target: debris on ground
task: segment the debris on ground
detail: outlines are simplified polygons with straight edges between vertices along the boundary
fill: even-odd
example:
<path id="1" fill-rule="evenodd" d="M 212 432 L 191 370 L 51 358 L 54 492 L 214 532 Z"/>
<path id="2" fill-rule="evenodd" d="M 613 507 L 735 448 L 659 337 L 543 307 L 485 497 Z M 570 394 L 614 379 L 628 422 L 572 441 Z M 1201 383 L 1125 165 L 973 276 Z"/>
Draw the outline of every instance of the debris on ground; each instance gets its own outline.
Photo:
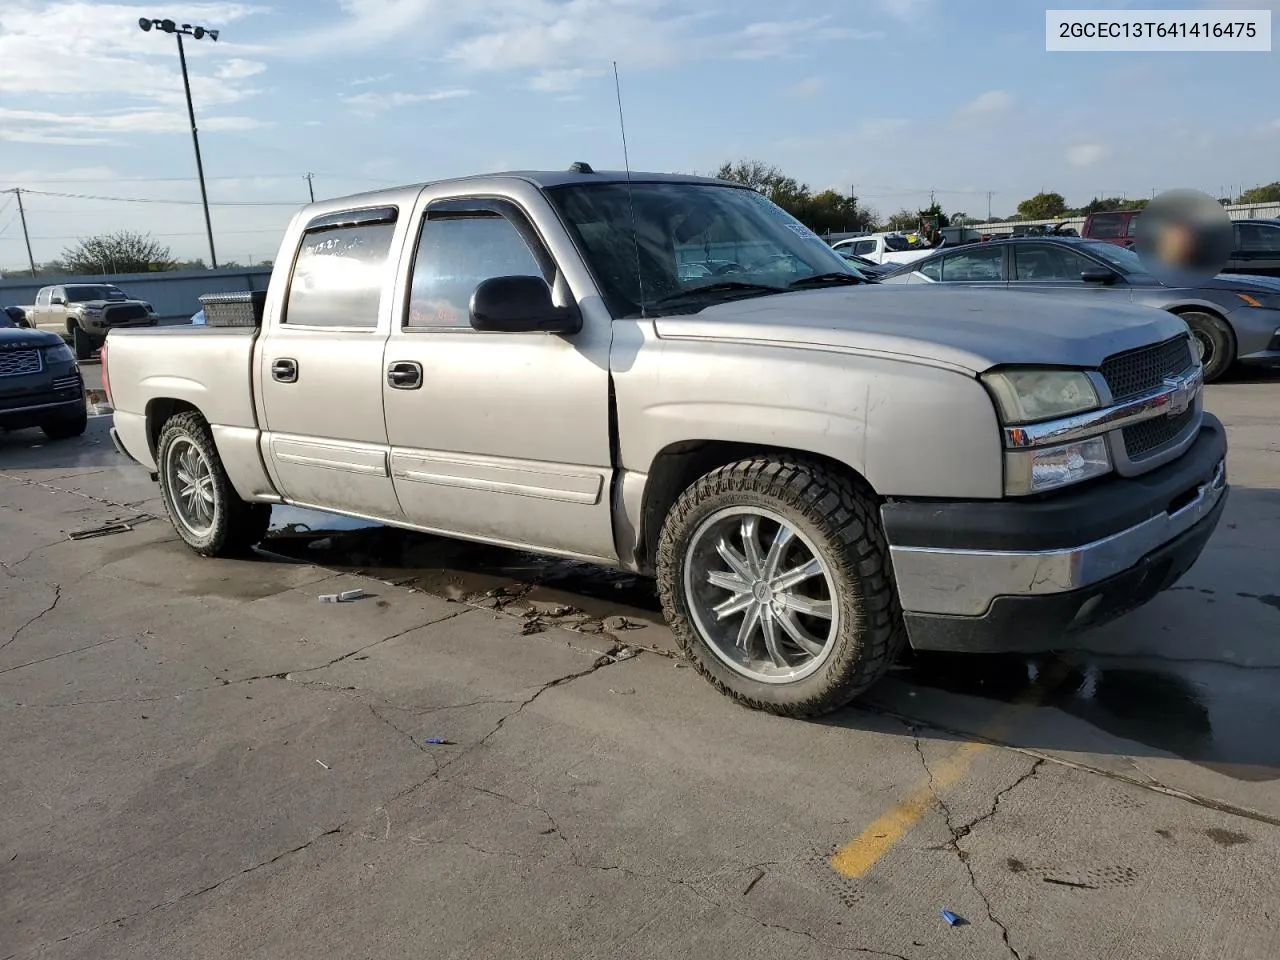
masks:
<path id="1" fill-rule="evenodd" d="M 616 661 L 623 661 L 631 659 L 639 655 L 639 651 L 633 648 L 624 646 L 614 653 L 613 656 Z"/>
<path id="2" fill-rule="evenodd" d="M 610 616 L 604 622 L 605 628 L 611 631 L 618 631 L 642 629 L 644 624 L 633 621 L 624 616 Z"/>
<path id="3" fill-rule="evenodd" d="M 84 540 L 133 531 L 133 523 L 115 522 L 96 527 L 68 533 L 68 539 L 74 541 Z"/>
<path id="4" fill-rule="evenodd" d="M 634 688 L 627 688 L 625 689 L 610 689 L 608 693 L 618 695 L 632 695 L 636 692 Z"/>
<path id="5" fill-rule="evenodd" d="M 520 635 L 525 636 L 541 633 L 545 628 L 545 624 L 535 616 L 528 619 L 523 622 L 519 631 Z"/>
<path id="6" fill-rule="evenodd" d="M 361 589 L 353 589 L 334 594 L 322 594 L 318 596 L 318 601 L 324 603 L 328 603 L 351 602 L 369 596 Z"/>
<path id="7" fill-rule="evenodd" d="M 453 745 L 454 741 L 439 737 L 431 737 L 423 739 L 424 744 L 431 745 Z"/>
<path id="8" fill-rule="evenodd" d="M 943 919 L 951 926 L 965 925 L 967 922 L 964 918 L 944 908 L 941 912 Z"/>
<path id="9" fill-rule="evenodd" d="M 315 762 L 327 770 L 332 769 L 322 761 L 316 758 Z"/>
<path id="10" fill-rule="evenodd" d="M 572 629 L 576 629 L 580 632 L 590 634 L 598 634 L 604 632 L 603 624 L 600 621 L 592 619 L 588 619 L 572 625 Z"/>

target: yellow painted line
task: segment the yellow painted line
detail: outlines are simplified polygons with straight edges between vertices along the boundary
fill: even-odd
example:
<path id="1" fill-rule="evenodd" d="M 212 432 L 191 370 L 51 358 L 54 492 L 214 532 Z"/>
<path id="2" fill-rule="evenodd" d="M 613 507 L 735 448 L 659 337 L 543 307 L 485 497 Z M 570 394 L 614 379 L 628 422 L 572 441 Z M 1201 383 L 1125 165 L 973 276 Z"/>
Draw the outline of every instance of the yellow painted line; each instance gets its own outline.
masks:
<path id="1" fill-rule="evenodd" d="M 907 797 L 878 817 L 855 838 L 835 853 L 829 865 L 840 875 L 853 879 L 862 877 L 936 804 L 935 795 L 954 787 L 968 772 L 977 756 L 991 747 L 987 742 L 968 741 L 944 760 L 932 767 L 932 783 L 926 780 Z M 1000 711 L 979 734 L 986 740 L 1000 740 L 1013 724 L 1018 714 L 1017 707 L 1033 706 L 1041 702 L 1064 680 L 1070 669 L 1067 665 L 1056 659 L 1034 683 L 1005 709 Z"/>

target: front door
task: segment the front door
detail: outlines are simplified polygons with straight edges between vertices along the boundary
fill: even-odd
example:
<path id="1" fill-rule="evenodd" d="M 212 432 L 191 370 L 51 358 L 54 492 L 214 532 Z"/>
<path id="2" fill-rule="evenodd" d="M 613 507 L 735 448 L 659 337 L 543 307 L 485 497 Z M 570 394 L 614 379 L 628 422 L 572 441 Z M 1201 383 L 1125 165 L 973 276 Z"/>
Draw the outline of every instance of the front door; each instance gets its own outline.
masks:
<path id="1" fill-rule="evenodd" d="M 290 502 L 374 518 L 397 519 L 400 513 L 390 475 L 381 388 L 383 354 L 391 308 L 382 291 L 391 289 L 401 235 L 397 208 L 384 207 L 324 215 L 313 220 L 303 233 L 281 317 L 258 344 L 258 378 L 264 421 L 263 452 L 279 490 Z"/>
<path id="2" fill-rule="evenodd" d="M 1127 302 L 1128 288 L 1117 272 L 1112 284 L 1083 281 L 1082 274 L 1086 271 L 1110 269 L 1070 248 L 1067 243 L 1051 243 L 1021 242 L 1010 245 L 1012 254 L 1012 278 L 1008 288 L 1020 292 L 1086 297 L 1095 296 L 1113 302 Z"/>
<path id="3" fill-rule="evenodd" d="M 1269 276 L 1280 276 L 1280 224 L 1275 225 L 1245 222 L 1234 225 L 1235 244 L 1231 257 L 1224 272 Z"/>
<path id="4" fill-rule="evenodd" d="M 469 325 L 469 299 L 479 282 L 497 276 L 540 276 L 552 285 L 558 303 L 573 301 L 567 280 L 526 213 L 538 204 L 540 217 L 555 217 L 535 190 L 518 196 L 476 198 L 456 195 L 443 186 L 425 190 L 415 222 L 416 247 L 404 307 L 394 320 L 386 349 L 383 391 L 394 484 L 407 521 L 421 528 L 494 542 L 528 545 L 552 552 L 609 560 L 616 558 L 612 527 L 609 407 L 609 352 L 612 329 L 597 316 L 585 318 L 582 330 L 574 335 L 478 332 Z"/>

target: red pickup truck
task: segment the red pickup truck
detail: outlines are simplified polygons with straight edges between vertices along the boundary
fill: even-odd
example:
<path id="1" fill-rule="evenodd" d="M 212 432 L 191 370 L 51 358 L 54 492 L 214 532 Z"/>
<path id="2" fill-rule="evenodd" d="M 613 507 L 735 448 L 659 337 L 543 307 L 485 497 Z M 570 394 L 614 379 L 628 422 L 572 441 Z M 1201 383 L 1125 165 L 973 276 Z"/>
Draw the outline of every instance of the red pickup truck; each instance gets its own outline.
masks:
<path id="1" fill-rule="evenodd" d="M 1280 219 L 1248 219 L 1233 221 L 1233 249 L 1221 272 L 1231 274 L 1243 274 L 1280 277 Z M 1084 238 L 1099 240 L 1131 248 L 1136 238 L 1136 226 L 1141 210 L 1132 210 L 1089 214 L 1080 235 Z"/>
<path id="2" fill-rule="evenodd" d="M 1080 236 L 1086 238 L 1100 240 L 1127 247 L 1133 246 L 1136 233 L 1136 223 L 1141 211 L 1117 211 L 1088 214 Z"/>

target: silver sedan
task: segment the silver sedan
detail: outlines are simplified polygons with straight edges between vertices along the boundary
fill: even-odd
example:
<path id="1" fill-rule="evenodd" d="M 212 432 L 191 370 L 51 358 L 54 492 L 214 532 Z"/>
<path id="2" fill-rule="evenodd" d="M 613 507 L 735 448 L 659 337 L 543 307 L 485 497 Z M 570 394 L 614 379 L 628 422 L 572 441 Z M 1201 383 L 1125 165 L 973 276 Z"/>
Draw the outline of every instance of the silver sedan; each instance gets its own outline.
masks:
<path id="1" fill-rule="evenodd" d="M 1134 251 L 1103 242 L 1084 239 L 1036 237 L 989 241 L 949 249 L 899 268 L 880 278 L 883 284 L 930 283 L 1008 289 L 1062 297 L 1117 299 L 1171 311 L 1184 318 L 1194 335 L 1208 381 L 1219 379 L 1234 363 L 1280 365 L 1280 278 L 1230 274 L 1209 279 L 1194 287 L 1166 286 L 1145 270 Z"/>

